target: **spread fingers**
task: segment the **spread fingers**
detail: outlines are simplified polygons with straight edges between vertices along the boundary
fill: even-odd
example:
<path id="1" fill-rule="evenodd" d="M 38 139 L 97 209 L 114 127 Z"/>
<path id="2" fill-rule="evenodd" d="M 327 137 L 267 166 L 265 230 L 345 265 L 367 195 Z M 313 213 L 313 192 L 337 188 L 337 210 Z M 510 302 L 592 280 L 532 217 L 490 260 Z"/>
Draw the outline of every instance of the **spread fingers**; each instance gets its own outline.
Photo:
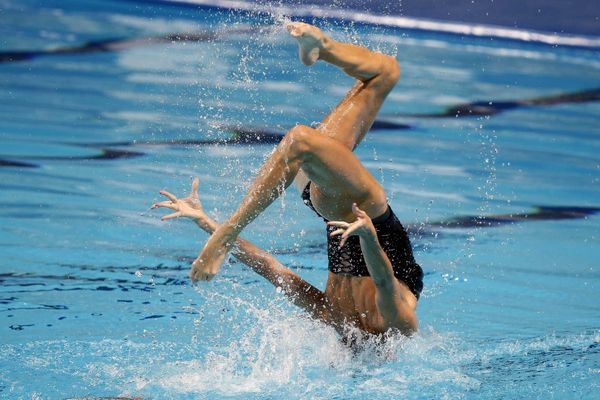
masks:
<path id="1" fill-rule="evenodd" d="M 171 200 L 172 202 L 176 202 L 177 201 L 177 197 L 171 193 L 165 190 L 161 190 L 159 193 L 165 196 Z"/>
<path id="2" fill-rule="evenodd" d="M 181 216 L 181 214 L 180 212 L 177 212 L 161 217 L 161 220 L 165 221 L 166 220 L 173 219 L 171 218 L 176 218 Z"/>
<path id="3" fill-rule="evenodd" d="M 327 221 L 327 226 L 334 226 L 336 227 L 345 229 L 349 227 L 350 225 L 350 224 L 344 221 L 329 221 L 328 223 Z"/>
<path id="4" fill-rule="evenodd" d="M 152 209 L 163 207 L 169 208 L 175 210 L 176 208 L 175 204 L 171 201 L 161 201 L 163 202 L 156 203 L 151 206 L 151 210 Z"/>

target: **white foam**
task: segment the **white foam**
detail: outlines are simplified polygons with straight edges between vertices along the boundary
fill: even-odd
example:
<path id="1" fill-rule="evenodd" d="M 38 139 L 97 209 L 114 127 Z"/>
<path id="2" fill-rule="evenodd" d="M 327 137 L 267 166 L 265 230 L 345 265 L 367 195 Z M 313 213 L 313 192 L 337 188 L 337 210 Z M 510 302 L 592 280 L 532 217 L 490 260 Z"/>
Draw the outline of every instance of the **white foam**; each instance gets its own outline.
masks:
<path id="1" fill-rule="evenodd" d="M 525 338 L 491 339 L 484 342 L 437 332 L 427 327 L 410 339 L 399 335 L 392 335 L 382 344 L 366 343 L 366 349 L 355 354 L 339 342 L 332 329 L 282 309 L 273 301 L 268 309 L 255 307 L 256 297 L 246 300 L 233 296 L 213 295 L 207 290 L 200 290 L 217 317 L 223 307 L 239 311 L 234 320 L 220 322 L 231 325 L 221 332 L 228 336 L 229 342 L 218 341 L 209 349 L 196 352 L 200 344 L 189 344 L 151 336 L 145 339 L 84 341 L 75 339 L 37 341 L 15 344 L 0 344 L 0 362 L 7 366 L 7 372 L 0 377 L 0 383 L 11 382 L 9 392 L 17 399 L 20 389 L 27 387 L 28 392 L 40 389 L 28 378 L 42 374 L 53 376 L 62 385 L 68 384 L 68 390 L 61 386 L 46 388 L 46 393 L 53 393 L 52 398 L 65 398 L 65 390 L 71 393 L 96 392 L 110 387 L 113 392 L 128 396 L 152 393 L 154 398 L 188 398 L 185 394 L 203 398 L 209 396 L 283 398 L 291 396 L 295 398 L 394 398 L 419 396 L 426 398 L 457 398 L 466 391 L 485 389 L 479 380 L 483 378 L 488 385 L 502 384 L 503 360 L 510 358 L 510 368 L 518 371 L 529 371 L 533 362 L 548 360 L 547 353 L 557 349 L 572 349 L 590 357 L 593 353 L 592 346 L 600 340 L 599 331 Z M 199 325 L 197 332 L 200 341 L 216 332 Z M 556 360 L 574 360 L 570 354 Z M 185 333 L 173 328 L 171 334 Z M 231 287 L 236 292 L 241 287 Z M 485 376 L 491 372 L 496 376 Z"/>
<path id="2" fill-rule="evenodd" d="M 173 2 L 211 6 L 257 12 L 262 12 L 292 16 L 304 16 L 328 18 L 336 18 L 365 23 L 397 27 L 407 29 L 440 32 L 480 37 L 490 37 L 530 42 L 537 42 L 551 45 L 572 46 L 595 48 L 600 47 L 600 38 L 595 37 L 571 35 L 561 35 L 521 29 L 517 29 L 490 25 L 435 21 L 434 20 L 397 16 L 376 15 L 353 10 L 323 9 L 316 6 L 304 6 L 294 5 L 293 7 L 257 4 L 238 0 L 176 0 Z"/>
<path id="3" fill-rule="evenodd" d="M 205 392 L 216 391 L 228 396 L 246 393 L 269 392 L 275 387 L 282 386 L 294 381 L 306 379 L 302 376 L 303 369 L 314 367 L 329 368 L 344 362 L 348 363 L 351 356 L 348 350 L 343 348 L 332 331 L 313 322 L 289 318 L 285 320 L 274 320 L 269 317 L 270 321 L 263 320 L 256 326 L 250 326 L 244 336 L 233 342 L 225 349 L 216 349 L 201 360 L 167 364 L 156 385 L 166 389 L 182 392 Z M 313 347 L 317 344 L 308 342 L 304 339 L 309 332 L 320 336 L 320 341 L 323 345 L 322 350 Z M 307 357 L 307 353 L 313 353 L 312 357 Z"/>

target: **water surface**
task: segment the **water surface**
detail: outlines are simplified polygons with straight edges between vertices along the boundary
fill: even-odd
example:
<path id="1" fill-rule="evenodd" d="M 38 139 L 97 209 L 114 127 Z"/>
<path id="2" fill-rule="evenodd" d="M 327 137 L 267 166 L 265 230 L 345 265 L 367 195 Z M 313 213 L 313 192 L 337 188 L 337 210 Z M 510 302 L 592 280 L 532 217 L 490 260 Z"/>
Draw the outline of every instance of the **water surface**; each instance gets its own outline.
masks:
<path id="1" fill-rule="evenodd" d="M 417 309 L 422 329 L 415 338 L 391 337 L 382 350 L 367 348 L 357 355 L 340 344 L 333 330 L 306 318 L 267 283 L 237 262 L 226 263 L 216 281 L 193 288 L 187 278 L 189 266 L 207 237 L 187 221 L 159 222 L 160 213 L 147 210 L 164 187 L 178 194 L 187 193 L 192 176 L 200 176 L 203 206 L 220 221 L 234 209 L 278 136 L 297 123 L 311 124 L 322 119 L 353 82 L 328 64 L 305 68 L 297 59 L 295 43 L 281 29 L 284 16 L 141 2 L 1 2 L 2 61 L 0 65 L 0 188 L 1 308 L 0 395 L 13 399 L 138 395 L 150 398 L 456 398 L 593 398 L 599 387 L 599 233 L 600 105 L 596 100 L 600 79 L 600 63 L 594 50 L 397 29 L 330 19 L 314 21 L 334 36 L 397 55 L 402 67 L 402 79 L 384 106 L 377 124 L 355 153 L 384 185 L 396 213 L 410 229 L 416 257 L 425 270 L 425 288 Z M 324 288 L 326 276 L 325 238 L 322 224 L 291 190 L 245 231 L 245 237 L 267 249 L 317 287 Z M 243 139 L 258 133 L 265 143 L 235 144 L 234 135 Z M 484 221 L 482 216 L 506 216 Z"/>

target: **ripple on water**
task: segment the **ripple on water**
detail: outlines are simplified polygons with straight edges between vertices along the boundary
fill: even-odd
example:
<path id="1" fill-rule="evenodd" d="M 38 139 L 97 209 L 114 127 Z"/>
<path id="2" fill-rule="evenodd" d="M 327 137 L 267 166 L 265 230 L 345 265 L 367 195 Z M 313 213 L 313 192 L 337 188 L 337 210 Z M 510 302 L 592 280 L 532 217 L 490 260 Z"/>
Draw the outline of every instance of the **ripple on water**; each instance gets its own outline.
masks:
<path id="1" fill-rule="evenodd" d="M 268 301 L 268 307 L 257 308 L 255 300 L 200 289 L 199 295 L 205 299 L 195 337 L 161 336 L 151 332 L 144 334 L 156 338 L 88 341 L 76 340 L 35 341 L 14 345 L 0 345 L 0 362 L 12 370 L 11 383 L 0 377 L 5 392 L 15 396 L 26 395 L 25 391 L 37 390 L 48 395 L 141 395 L 155 398 L 174 396 L 178 398 L 195 398 L 199 395 L 256 398 L 272 395 L 295 398 L 388 398 L 392 396 L 443 398 L 492 398 L 507 385 L 517 394 L 560 392 L 559 384 L 568 385 L 569 374 L 576 374 L 584 382 L 593 380 L 592 368 L 600 357 L 600 331 L 509 340 L 474 341 L 427 327 L 411 339 L 398 335 L 389 335 L 384 343 L 371 339 L 363 340 L 360 351 L 353 351 L 339 342 L 336 334 L 330 327 L 290 312 L 288 304 L 280 297 Z M 557 384 L 546 389 L 535 386 L 551 378 Z M 30 382 L 30 376 L 41 376 L 40 381 Z M 206 319 L 222 323 L 203 324 Z"/>

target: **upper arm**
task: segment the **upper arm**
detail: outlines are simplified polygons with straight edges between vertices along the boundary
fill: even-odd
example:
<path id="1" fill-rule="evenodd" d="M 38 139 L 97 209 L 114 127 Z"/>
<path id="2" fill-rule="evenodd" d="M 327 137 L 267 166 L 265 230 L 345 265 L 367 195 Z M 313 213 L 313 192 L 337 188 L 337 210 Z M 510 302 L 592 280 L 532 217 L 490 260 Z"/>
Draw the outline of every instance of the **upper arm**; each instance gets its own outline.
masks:
<path id="1" fill-rule="evenodd" d="M 377 308 L 384 321 L 386 328 L 397 328 L 407 335 L 414 332 L 418 329 L 418 324 L 415 311 L 416 307 L 416 298 L 405 283 L 397 279 L 394 274 L 392 265 L 388 257 L 379 244 L 378 240 L 374 237 L 373 241 L 366 241 L 361 240 L 361 245 L 367 266 L 374 282 L 376 293 L 376 302 Z"/>
<path id="2" fill-rule="evenodd" d="M 382 289 L 377 288 L 376 301 L 377 307 L 382 317 L 387 328 L 395 328 L 400 329 L 403 334 L 410 335 L 418 330 L 418 322 L 416 314 L 416 298 L 404 283 L 394 277 L 389 289 Z"/>
<path id="3" fill-rule="evenodd" d="M 312 317 L 327 321 L 327 315 L 329 315 L 329 303 L 326 299 L 324 293 L 315 287 L 278 261 L 274 256 L 243 239 L 238 239 L 238 251 L 233 252 L 235 256 L 274 285 L 281 288 L 283 292 L 294 304 L 308 312 Z"/>
<path id="4" fill-rule="evenodd" d="M 273 279 L 268 278 L 276 287 L 281 287 L 283 291 L 294 304 L 304 310 L 312 317 L 332 325 L 336 329 L 343 325 L 344 315 L 340 310 L 329 302 L 325 293 L 303 279 L 288 268 L 279 263 L 273 270 Z"/>

